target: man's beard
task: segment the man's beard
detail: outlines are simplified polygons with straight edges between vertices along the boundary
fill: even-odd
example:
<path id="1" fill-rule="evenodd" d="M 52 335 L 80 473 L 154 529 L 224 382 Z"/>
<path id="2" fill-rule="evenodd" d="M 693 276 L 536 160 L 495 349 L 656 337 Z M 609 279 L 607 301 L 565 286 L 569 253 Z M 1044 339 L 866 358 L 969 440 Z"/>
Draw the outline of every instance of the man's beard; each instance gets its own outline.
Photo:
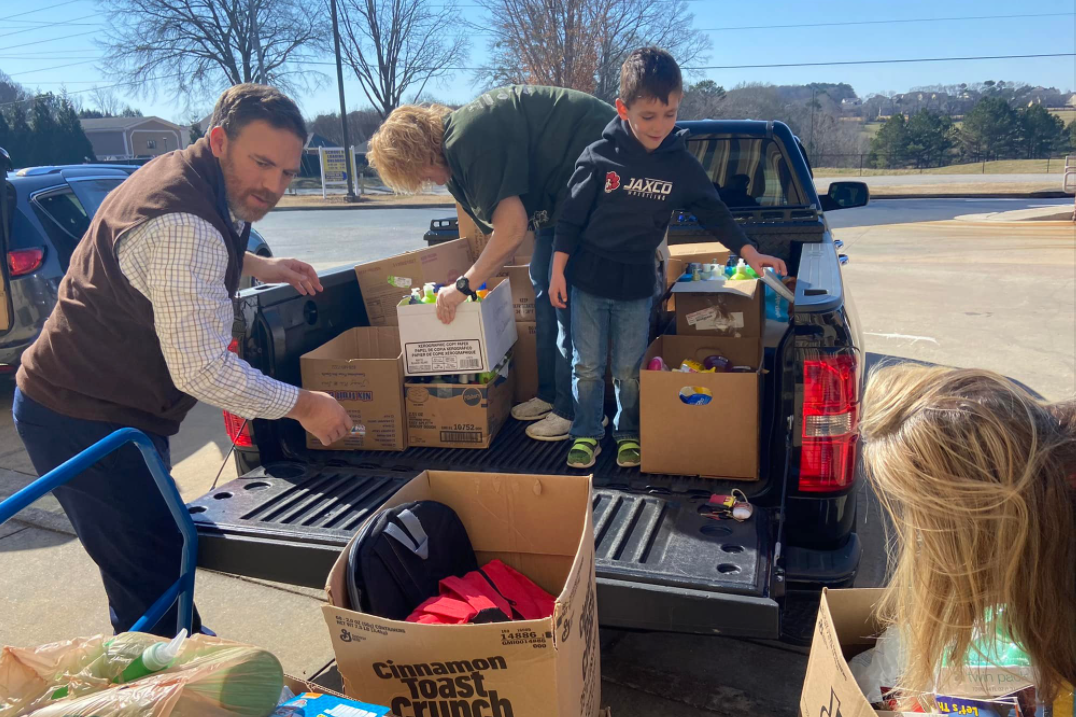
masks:
<path id="1" fill-rule="evenodd" d="M 220 159 L 222 171 L 225 180 L 226 196 L 229 209 L 236 218 L 248 223 L 254 223 L 261 220 L 279 202 L 279 197 L 246 191 L 240 184 L 232 168 L 231 162 L 226 155 Z M 268 204 L 264 209 L 254 207 L 245 202 L 253 194 L 266 200 Z"/>

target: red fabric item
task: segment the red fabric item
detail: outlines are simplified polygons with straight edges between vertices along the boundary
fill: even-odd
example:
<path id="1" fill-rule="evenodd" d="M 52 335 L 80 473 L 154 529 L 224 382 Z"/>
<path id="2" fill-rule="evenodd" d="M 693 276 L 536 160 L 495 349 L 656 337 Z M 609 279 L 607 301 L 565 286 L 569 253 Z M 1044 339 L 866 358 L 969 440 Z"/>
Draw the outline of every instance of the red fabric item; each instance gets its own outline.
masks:
<path id="1" fill-rule="evenodd" d="M 440 581 L 440 594 L 425 601 L 407 618 L 408 622 L 427 624 L 456 625 L 469 624 L 481 611 L 493 608 L 497 609 L 513 620 L 526 620 L 547 618 L 553 615 L 556 600 L 525 576 L 498 560 L 494 560 L 482 568 L 482 572 L 472 572 L 462 577 L 450 577 Z"/>

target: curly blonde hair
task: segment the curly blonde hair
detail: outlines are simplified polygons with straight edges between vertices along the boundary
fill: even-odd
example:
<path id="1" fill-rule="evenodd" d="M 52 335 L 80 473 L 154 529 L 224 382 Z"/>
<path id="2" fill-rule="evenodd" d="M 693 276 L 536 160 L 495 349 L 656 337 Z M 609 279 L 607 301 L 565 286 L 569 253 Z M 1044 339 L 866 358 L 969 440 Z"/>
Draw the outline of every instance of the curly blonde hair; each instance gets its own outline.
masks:
<path id="1" fill-rule="evenodd" d="M 1045 404 L 1002 375 L 983 370 L 897 365 L 873 373 L 864 397 L 863 456 L 866 472 L 891 519 L 897 538 L 891 560 L 892 577 L 881 607 L 882 616 L 902 630 L 908 657 L 898 687 L 910 694 L 931 692 L 944 657 L 961 663 L 976 633 L 993 634 L 998 626 L 1015 638 L 1037 666 L 1039 692 L 1050 700 L 1064 684 L 1076 682 L 1076 515 L 1071 474 L 1076 468 L 1076 439 L 1073 403 Z M 1004 605 L 1004 625 L 986 622 Z"/>
<path id="2" fill-rule="evenodd" d="M 424 168 L 435 165 L 446 166 L 442 145 L 444 134 L 444 118 L 453 110 L 440 104 L 403 105 L 393 111 L 369 141 L 368 152 L 369 161 L 385 184 L 397 192 L 406 193 L 415 193 L 426 183 L 419 175 Z"/>

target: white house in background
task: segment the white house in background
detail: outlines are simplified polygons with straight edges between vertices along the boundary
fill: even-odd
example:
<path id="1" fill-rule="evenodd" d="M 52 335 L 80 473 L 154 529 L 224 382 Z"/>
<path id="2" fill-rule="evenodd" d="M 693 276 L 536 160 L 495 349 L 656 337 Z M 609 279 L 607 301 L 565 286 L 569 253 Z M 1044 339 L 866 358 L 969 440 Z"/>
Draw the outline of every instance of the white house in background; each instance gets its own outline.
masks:
<path id="1" fill-rule="evenodd" d="M 80 120 L 82 128 L 92 145 L 98 160 L 119 160 L 152 157 L 186 147 L 189 142 L 189 128 L 175 124 L 154 116 L 144 117 L 118 117 Z"/>

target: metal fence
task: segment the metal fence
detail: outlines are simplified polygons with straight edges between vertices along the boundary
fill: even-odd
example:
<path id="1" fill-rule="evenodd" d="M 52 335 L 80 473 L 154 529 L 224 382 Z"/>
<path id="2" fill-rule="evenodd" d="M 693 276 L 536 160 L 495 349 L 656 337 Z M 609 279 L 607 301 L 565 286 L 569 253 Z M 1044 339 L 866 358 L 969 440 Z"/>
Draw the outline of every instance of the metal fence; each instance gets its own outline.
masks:
<path id="1" fill-rule="evenodd" d="M 959 174 L 1063 174 L 1065 170 L 1065 155 L 1052 155 L 1029 158 L 1025 156 L 976 156 L 949 154 L 934 156 L 923 154 L 893 154 L 870 152 L 866 153 L 818 153 L 811 156 L 810 160 L 816 175 L 824 177 L 828 174 L 865 176 L 885 174 L 920 174 L 924 173 Z"/>

